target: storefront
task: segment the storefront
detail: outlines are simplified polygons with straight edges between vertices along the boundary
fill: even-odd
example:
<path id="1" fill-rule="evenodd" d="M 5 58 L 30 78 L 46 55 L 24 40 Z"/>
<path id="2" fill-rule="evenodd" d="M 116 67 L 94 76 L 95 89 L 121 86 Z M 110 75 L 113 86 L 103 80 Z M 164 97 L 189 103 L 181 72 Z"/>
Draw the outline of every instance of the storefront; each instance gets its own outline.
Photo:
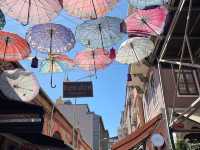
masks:
<path id="1" fill-rule="evenodd" d="M 0 96 L 0 149 L 3 150 L 74 150 L 69 146 L 67 145 L 61 140 L 56 139 L 42 134 L 43 124 L 43 118 L 44 112 L 42 107 L 36 105 L 18 101 L 8 99 L 1 95 Z"/>

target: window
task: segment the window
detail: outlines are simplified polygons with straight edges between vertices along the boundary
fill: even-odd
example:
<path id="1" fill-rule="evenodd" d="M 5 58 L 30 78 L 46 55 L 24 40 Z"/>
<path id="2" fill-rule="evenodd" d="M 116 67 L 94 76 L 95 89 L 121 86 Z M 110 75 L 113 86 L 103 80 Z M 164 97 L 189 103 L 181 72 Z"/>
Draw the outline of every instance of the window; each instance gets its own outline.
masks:
<path id="1" fill-rule="evenodd" d="M 179 78 L 178 90 L 178 94 L 181 95 L 198 95 L 198 91 L 194 76 L 194 74 L 193 70 L 181 70 L 179 75 L 178 71 L 175 71 L 175 77 L 177 82 L 178 79 Z"/>
<path id="2" fill-rule="evenodd" d="M 158 101 L 156 91 L 157 85 L 156 84 L 154 75 L 151 75 L 150 78 L 150 80 L 148 84 L 148 87 L 145 94 L 146 100 L 148 105 L 149 103 L 150 105 L 151 101 L 153 101 L 153 105 L 156 106 L 158 102 L 157 99 Z"/>

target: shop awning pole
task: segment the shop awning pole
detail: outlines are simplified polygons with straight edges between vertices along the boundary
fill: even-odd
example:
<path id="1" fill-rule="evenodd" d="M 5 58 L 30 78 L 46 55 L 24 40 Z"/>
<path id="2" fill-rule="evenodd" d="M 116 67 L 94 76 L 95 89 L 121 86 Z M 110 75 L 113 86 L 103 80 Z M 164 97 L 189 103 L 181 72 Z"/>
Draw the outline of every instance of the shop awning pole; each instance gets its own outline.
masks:
<path id="1" fill-rule="evenodd" d="M 161 52 L 160 59 L 162 59 L 166 51 L 167 45 L 170 39 L 176 24 L 179 18 L 181 12 L 183 8 L 184 4 L 186 0 L 181 0 L 181 2 L 180 2 L 176 12 L 173 20 L 169 30 L 167 34 L 166 38 L 162 47 Z"/>
<path id="2" fill-rule="evenodd" d="M 177 61 L 172 61 L 164 59 L 160 59 L 160 62 L 165 63 L 177 65 L 181 65 L 186 67 L 190 67 L 200 69 L 200 65 L 198 64 L 185 63 Z"/>
<path id="3" fill-rule="evenodd" d="M 170 123 L 170 127 L 182 117 L 184 117 L 185 113 L 186 114 L 200 102 L 200 97 L 196 99 L 186 110 L 177 117 Z"/>

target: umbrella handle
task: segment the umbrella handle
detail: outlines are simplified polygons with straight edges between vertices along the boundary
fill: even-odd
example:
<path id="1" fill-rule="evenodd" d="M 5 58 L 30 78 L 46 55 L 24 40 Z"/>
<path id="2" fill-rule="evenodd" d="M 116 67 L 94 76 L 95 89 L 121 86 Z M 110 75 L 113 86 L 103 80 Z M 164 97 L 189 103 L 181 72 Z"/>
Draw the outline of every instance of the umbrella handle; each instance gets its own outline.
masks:
<path id="1" fill-rule="evenodd" d="M 53 85 L 53 58 L 51 61 L 52 64 L 51 69 L 52 69 L 51 74 L 51 81 L 50 82 L 51 88 L 55 88 L 56 86 L 57 85 Z"/>
<path id="2" fill-rule="evenodd" d="M 51 83 L 50 81 L 51 88 L 56 88 L 56 85 L 53 85 L 53 71 L 51 74 Z"/>
<path id="3" fill-rule="evenodd" d="M 27 26 L 29 24 L 30 20 L 30 12 L 31 4 L 31 0 L 29 0 L 28 11 L 27 21 L 24 25 L 24 23 L 20 23 L 24 26 Z"/>

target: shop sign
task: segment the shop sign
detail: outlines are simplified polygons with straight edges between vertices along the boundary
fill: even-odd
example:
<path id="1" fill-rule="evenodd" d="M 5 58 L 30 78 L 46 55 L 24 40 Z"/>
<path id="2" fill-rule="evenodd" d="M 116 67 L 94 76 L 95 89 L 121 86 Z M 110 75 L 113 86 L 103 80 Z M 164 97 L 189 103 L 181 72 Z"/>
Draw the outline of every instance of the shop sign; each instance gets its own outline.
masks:
<path id="1" fill-rule="evenodd" d="M 70 82 L 66 81 L 68 82 L 63 82 L 63 97 L 65 98 L 80 97 L 93 97 L 93 86 L 91 81 L 75 82 Z"/>

